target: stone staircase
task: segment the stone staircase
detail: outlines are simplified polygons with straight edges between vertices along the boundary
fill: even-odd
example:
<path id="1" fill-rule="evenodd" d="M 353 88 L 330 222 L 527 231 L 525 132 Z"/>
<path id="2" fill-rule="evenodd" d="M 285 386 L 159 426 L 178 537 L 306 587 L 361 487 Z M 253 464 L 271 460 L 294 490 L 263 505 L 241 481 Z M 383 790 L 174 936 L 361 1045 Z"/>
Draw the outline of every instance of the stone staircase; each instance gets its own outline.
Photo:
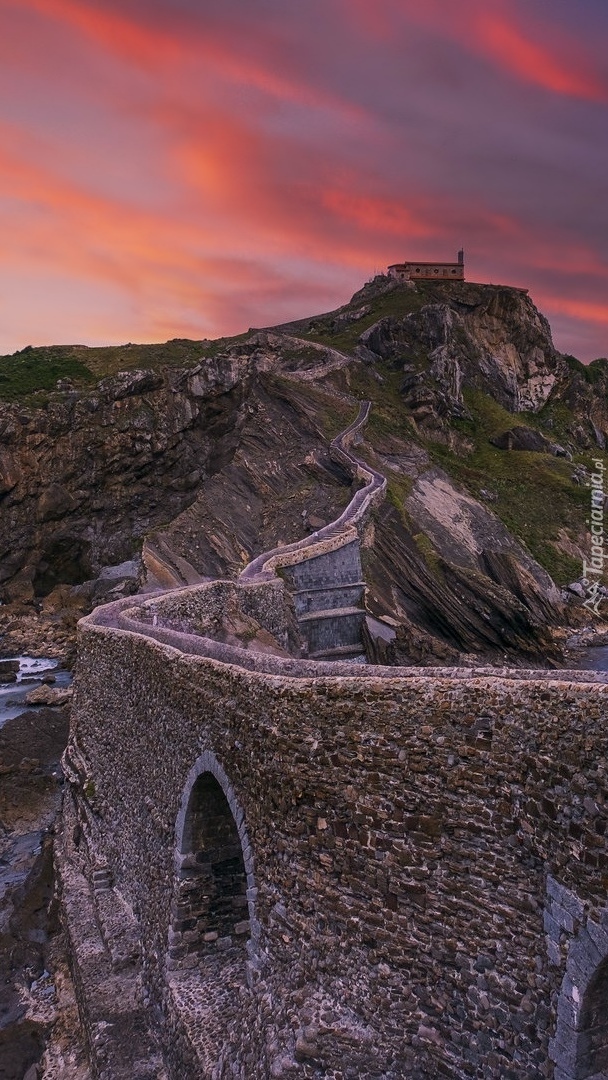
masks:
<path id="1" fill-rule="evenodd" d="M 294 600 L 294 608 L 307 658 L 315 660 L 367 662 L 361 629 L 366 617 L 364 602 L 365 590 L 361 566 L 359 531 L 374 504 L 383 499 L 386 489 L 386 478 L 359 458 L 349 449 L 368 419 L 372 402 L 360 402 L 357 418 L 330 443 L 329 452 L 332 459 L 338 462 L 363 484 L 356 492 L 347 507 L 337 519 L 305 539 L 261 554 L 244 569 L 239 579 L 242 584 L 260 583 L 280 576 Z"/>

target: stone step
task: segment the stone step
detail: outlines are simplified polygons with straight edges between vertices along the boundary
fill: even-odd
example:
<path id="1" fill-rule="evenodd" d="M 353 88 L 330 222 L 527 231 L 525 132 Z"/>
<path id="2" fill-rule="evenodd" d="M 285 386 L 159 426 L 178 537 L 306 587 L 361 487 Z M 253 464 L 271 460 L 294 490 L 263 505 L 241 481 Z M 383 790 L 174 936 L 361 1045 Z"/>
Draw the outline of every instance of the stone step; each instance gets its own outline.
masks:
<path id="1" fill-rule="evenodd" d="M 329 583 L 317 585 L 313 585 L 298 590 L 294 590 L 293 595 L 295 596 L 304 595 L 308 593 L 321 592 L 332 590 L 337 590 L 353 588 L 358 586 L 361 587 L 366 587 L 366 582 L 361 580 L 339 582 L 335 584 Z"/>
<path id="2" fill-rule="evenodd" d="M 365 611 L 359 607 L 346 607 L 344 608 L 334 608 L 317 610 L 300 615 L 298 619 L 299 623 L 305 623 L 325 619 L 347 617 L 356 615 L 365 616 Z"/>
<path id="3" fill-rule="evenodd" d="M 308 655 L 308 659 L 317 660 L 346 660 L 355 659 L 361 662 L 365 662 L 365 650 L 363 646 L 349 645 L 345 646 L 340 646 L 317 651 Z"/>
<path id="4" fill-rule="evenodd" d="M 343 647 L 356 648 L 362 645 L 362 627 L 365 617 L 365 611 L 359 607 L 350 607 L 346 608 L 336 608 L 314 611 L 300 617 L 298 621 L 301 633 L 307 643 L 309 655 L 329 649 Z"/>
<path id="5" fill-rule="evenodd" d="M 357 606 L 361 605 L 365 590 L 365 584 L 358 582 L 348 584 L 342 584 L 334 586 L 316 587 L 294 593 L 294 605 L 296 616 L 300 618 L 319 610 L 326 610 Z"/>

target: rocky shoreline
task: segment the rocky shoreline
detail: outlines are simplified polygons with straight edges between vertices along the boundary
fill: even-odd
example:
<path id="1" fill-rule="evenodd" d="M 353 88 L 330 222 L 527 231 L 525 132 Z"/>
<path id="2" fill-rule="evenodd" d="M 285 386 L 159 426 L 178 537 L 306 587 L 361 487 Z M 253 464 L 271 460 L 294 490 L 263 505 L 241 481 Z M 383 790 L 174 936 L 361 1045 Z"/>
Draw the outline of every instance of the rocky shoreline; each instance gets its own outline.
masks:
<path id="1" fill-rule="evenodd" d="M 53 835 L 61 806 L 62 788 L 60 760 L 69 732 L 69 706 L 28 710 L 7 721 L 0 734 L 0 1080 L 34 1080 L 43 1076 L 48 1080 L 88 1080 L 85 1052 L 80 1042 L 78 1016 L 54 900 Z"/>

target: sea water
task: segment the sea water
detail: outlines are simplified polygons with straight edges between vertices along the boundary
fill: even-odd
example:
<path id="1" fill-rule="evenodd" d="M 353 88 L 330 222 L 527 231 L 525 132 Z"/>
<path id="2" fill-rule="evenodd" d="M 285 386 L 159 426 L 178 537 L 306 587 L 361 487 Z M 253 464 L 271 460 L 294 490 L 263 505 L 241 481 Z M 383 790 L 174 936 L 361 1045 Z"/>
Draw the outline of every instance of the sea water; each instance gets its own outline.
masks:
<path id="1" fill-rule="evenodd" d="M 5 658 L 19 661 L 19 669 L 16 682 L 4 683 L 0 681 L 0 728 L 9 720 L 26 710 L 39 708 L 35 706 L 29 706 L 25 704 L 25 697 L 33 689 L 42 684 L 43 677 L 50 674 L 55 675 L 55 680 L 52 685 L 56 687 L 65 687 L 71 684 L 71 672 L 60 668 L 58 660 L 47 658 L 34 658 L 26 656 Z"/>

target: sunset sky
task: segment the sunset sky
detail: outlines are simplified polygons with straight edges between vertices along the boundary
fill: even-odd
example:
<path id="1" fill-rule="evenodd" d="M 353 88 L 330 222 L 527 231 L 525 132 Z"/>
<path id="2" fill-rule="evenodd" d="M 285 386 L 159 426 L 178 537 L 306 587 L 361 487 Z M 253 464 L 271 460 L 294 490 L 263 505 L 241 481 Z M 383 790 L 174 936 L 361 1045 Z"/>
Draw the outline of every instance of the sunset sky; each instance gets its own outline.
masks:
<path id="1" fill-rule="evenodd" d="M 403 259 L 455 259 L 458 247 L 465 246 L 467 279 L 525 286 L 551 322 L 557 346 L 586 360 L 608 353 L 608 2 L 602 0 L 83 0 L 0 0 L 1 139 L 0 144 L 0 354 L 34 344 L 100 344 L 225 335 L 330 309 L 344 302 L 372 275 Z"/>

